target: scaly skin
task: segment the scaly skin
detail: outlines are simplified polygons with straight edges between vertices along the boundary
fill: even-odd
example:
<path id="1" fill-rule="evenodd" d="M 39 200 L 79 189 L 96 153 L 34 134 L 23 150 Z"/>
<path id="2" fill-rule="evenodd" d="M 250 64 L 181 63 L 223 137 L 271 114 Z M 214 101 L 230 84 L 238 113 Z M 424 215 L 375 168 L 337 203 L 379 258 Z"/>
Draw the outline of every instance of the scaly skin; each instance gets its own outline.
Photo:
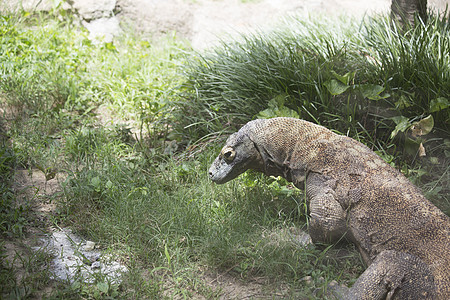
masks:
<path id="1" fill-rule="evenodd" d="M 267 175 L 282 176 L 300 188 L 305 186 L 310 208 L 310 224 L 309 231 L 313 242 L 335 242 L 344 236 L 357 246 L 368 267 L 343 299 L 450 299 L 450 219 L 423 196 L 420 190 L 399 172 L 391 167 L 366 146 L 348 137 L 338 135 L 323 127 L 306 121 L 292 118 L 275 118 L 266 120 L 255 120 L 246 124 L 236 133 L 230 136 L 221 152 L 209 170 L 211 180 L 217 183 L 224 183 L 235 178 L 248 169 L 260 171 Z"/>

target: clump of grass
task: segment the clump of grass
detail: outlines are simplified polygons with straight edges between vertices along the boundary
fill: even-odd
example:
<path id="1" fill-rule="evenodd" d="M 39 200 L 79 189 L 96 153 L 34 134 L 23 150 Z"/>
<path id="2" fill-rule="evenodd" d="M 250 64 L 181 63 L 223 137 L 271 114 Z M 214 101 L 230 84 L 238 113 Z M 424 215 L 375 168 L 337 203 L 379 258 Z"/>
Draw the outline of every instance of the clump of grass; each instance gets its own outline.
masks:
<path id="1" fill-rule="evenodd" d="M 301 20 L 292 20 L 290 28 L 269 33 L 260 33 L 244 37 L 238 42 L 226 43 L 206 54 L 200 54 L 185 68 L 189 82 L 188 87 L 195 92 L 183 106 L 187 111 L 192 123 L 211 124 L 203 129 L 198 126 L 194 129 L 204 133 L 221 127 L 228 122 L 240 124 L 252 118 L 267 107 L 269 100 L 281 95 L 286 97 L 285 105 L 297 111 L 302 118 L 309 119 L 313 118 L 320 122 L 324 121 L 325 113 L 339 114 L 331 109 L 332 101 L 323 83 L 333 77 L 331 71 L 341 74 L 357 70 L 358 66 L 350 68 L 349 43 L 351 24 L 342 25 L 340 29 L 332 31 L 326 23 Z"/>
<path id="2" fill-rule="evenodd" d="M 108 106 L 112 119 L 132 120 L 156 134 L 165 128 L 156 124 L 163 123 L 163 111 L 171 109 L 167 105 L 173 89 L 181 79 L 176 76 L 176 66 L 181 57 L 181 45 L 172 35 L 158 44 L 153 44 L 141 39 L 125 36 L 114 43 L 96 44 L 88 40 L 85 30 L 74 26 L 69 17 L 63 23 L 52 16 L 43 15 L 37 16 L 22 12 L 15 14 L 1 14 L 0 43 L 2 50 L 0 57 L 0 80 L 1 100 L 7 110 L 11 112 L 8 116 L 11 127 L 10 132 L 14 140 L 13 147 L 20 164 L 26 167 L 37 167 L 45 173 L 64 168 L 64 163 L 58 159 L 62 154 L 58 152 L 66 130 L 73 130 L 81 124 L 85 125 L 95 123 L 95 113 L 100 106 Z"/>
<path id="3" fill-rule="evenodd" d="M 450 115 L 447 108 L 450 97 L 450 54 L 448 50 L 450 46 L 450 20 L 446 12 L 441 17 L 431 16 L 426 24 L 421 23 L 405 31 L 392 24 L 386 19 L 372 19 L 364 24 L 364 38 L 362 46 L 366 46 L 366 53 L 373 56 L 375 63 L 368 66 L 365 76 L 368 80 L 373 81 L 377 80 L 383 82 L 392 95 L 390 99 L 391 105 L 398 109 L 403 116 L 412 117 L 433 113 L 435 121 L 443 128 L 447 128 Z"/>
<path id="4" fill-rule="evenodd" d="M 7 259 L 8 254 L 5 247 L 4 238 L 10 236 L 21 235 L 22 233 L 23 222 L 19 222 L 22 217 L 19 209 L 15 207 L 15 198 L 11 186 L 12 169 L 14 164 L 15 158 L 7 142 L 2 122 L 0 122 L 0 221 L 0 296 L 2 296 L 10 293 L 15 284 L 15 280 L 14 271 Z"/>
<path id="5" fill-rule="evenodd" d="M 175 96 L 174 88 L 180 84 L 182 79 L 178 74 L 177 69 L 183 57 L 183 44 L 177 40 L 175 35 L 168 36 L 157 43 L 153 43 L 130 34 L 118 38 L 114 44 L 107 44 L 96 52 L 96 56 L 87 65 L 87 72 L 90 77 L 83 97 L 90 97 L 95 103 L 106 104 L 119 117 L 125 120 L 129 119 L 139 122 L 152 123 L 162 118 L 162 112 L 168 109 L 167 105 L 170 98 Z"/>
<path id="6" fill-rule="evenodd" d="M 7 101 L 19 111 L 24 111 L 31 115 L 35 113 L 49 111 L 58 111 L 65 107 L 68 99 L 75 99 L 79 93 L 80 79 L 80 73 L 89 58 L 89 49 L 86 37 L 82 32 L 78 32 L 72 29 L 70 24 L 58 22 L 54 20 L 48 20 L 45 25 L 39 24 L 39 19 L 31 19 L 26 16 L 4 14 L 0 16 L 2 22 L 0 42 L 2 46 L 2 54 L 0 58 L 0 87 Z M 38 26 L 26 26 L 26 22 L 31 22 Z"/>
<path id="7" fill-rule="evenodd" d="M 270 106 L 270 100 L 283 96 L 285 106 L 297 112 L 300 117 L 314 121 L 367 142 L 382 141 L 383 148 L 389 148 L 389 135 L 395 126 L 390 117 L 401 116 L 418 119 L 433 113 L 436 127 L 446 128 L 450 95 L 449 87 L 448 20 L 444 17 L 430 17 L 428 24 L 421 24 L 402 34 L 385 19 L 379 17 L 358 23 L 354 21 L 304 20 L 290 19 L 289 25 L 269 33 L 259 33 L 244 37 L 238 42 L 225 43 L 205 54 L 198 54 L 185 69 L 188 80 L 186 98 L 180 105 L 182 114 L 189 116 L 180 125 L 191 125 L 191 135 L 198 131 L 202 135 L 220 130 L 227 124 L 241 124 L 255 117 L 260 112 Z M 374 106 L 384 107 L 384 113 L 374 110 Z"/>

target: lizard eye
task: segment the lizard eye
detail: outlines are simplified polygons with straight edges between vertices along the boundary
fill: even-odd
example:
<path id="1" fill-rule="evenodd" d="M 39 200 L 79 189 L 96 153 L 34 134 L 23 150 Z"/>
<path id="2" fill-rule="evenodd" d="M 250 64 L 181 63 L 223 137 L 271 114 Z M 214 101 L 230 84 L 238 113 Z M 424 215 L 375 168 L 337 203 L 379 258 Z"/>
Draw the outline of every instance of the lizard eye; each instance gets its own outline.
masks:
<path id="1" fill-rule="evenodd" d="M 236 153 L 231 147 L 227 147 L 222 150 L 221 155 L 224 160 L 228 162 L 232 162 L 234 160 Z"/>

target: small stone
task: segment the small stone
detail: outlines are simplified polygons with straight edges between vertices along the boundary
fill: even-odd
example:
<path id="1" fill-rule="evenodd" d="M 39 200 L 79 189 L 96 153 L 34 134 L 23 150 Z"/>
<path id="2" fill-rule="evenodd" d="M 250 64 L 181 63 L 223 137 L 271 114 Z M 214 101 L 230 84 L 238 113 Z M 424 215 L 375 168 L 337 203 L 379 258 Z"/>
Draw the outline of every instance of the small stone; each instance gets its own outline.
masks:
<path id="1" fill-rule="evenodd" d="M 83 250 L 88 251 L 92 251 L 95 247 L 95 242 L 90 241 L 86 241 L 85 246 L 84 244 Z"/>
<path id="2" fill-rule="evenodd" d="M 305 282 L 305 284 L 310 285 L 312 284 L 312 277 L 310 276 L 306 276 L 302 278 L 302 282 L 303 281 Z"/>
<path id="3" fill-rule="evenodd" d="M 330 287 L 334 287 L 338 286 L 338 282 L 335 280 L 331 281 L 328 285 Z"/>
<path id="4" fill-rule="evenodd" d="M 96 43 L 100 42 L 109 43 L 113 41 L 114 36 L 119 35 L 121 31 L 119 21 L 114 15 L 113 17 L 96 19 L 89 21 L 91 22 L 83 21 L 82 24 L 85 28 L 86 27 L 89 32 L 89 36 L 88 38 Z"/>
<path id="5" fill-rule="evenodd" d="M 100 262 L 96 261 L 92 263 L 91 268 L 94 269 L 99 269 L 101 266 Z"/>
<path id="6" fill-rule="evenodd" d="M 93 262 L 97 261 L 101 257 L 101 253 L 94 251 L 89 252 L 91 253 L 86 253 L 86 255 L 85 255 L 89 260 Z"/>

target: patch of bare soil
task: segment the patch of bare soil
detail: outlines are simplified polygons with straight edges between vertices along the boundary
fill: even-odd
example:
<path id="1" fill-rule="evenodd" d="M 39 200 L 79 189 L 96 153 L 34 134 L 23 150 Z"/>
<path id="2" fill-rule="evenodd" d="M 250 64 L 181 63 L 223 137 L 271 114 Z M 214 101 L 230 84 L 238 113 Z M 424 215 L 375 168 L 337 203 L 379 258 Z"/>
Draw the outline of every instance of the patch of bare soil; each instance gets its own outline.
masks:
<path id="1" fill-rule="evenodd" d="M 14 180 L 12 188 L 14 189 L 18 198 L 20 204 L 31 205 L 32 211 L 36 213 L 38 220 L 43 221 L 48 221 L 49 213 L 54 212 L 55 206 L 50 197 L 61 191 L 61 181 L 64 180 L 64 175 L 60 173 L 56 174 L 53 178 L 48 180 L 43 172 L 36 169 L 28 170 L 22 169 L 15 172 Z M 40 201 L 32 201 L 34 200 L 42 200 Z M 48 222 L 40 222 L 44 224 Z"/>
<path id="2" fill-rule="evenodd" d="M 275 287 L 264 278 L 260 278 L 242 279 L 236 276 L 231 275 L 230 273 L 225 271 L 221 273 L 213 272 L 209 272 L 205 273 L 204 278 L 206 285 L 211 287 L 215 290 L 219 291 L 220 295 L 219 299 L 277 299 L 286 298 L 288 289 L 281 286 Z"/>
<path id="3" fill-rule="evenodd" d="M 371 14 L 389 11 L 390 0 L 355 1 L 351 0 L 300 0 L 296 1 L 284 0 L 198 0 L 194 1 L 186 0 L 117 0 L 117 16 L 122 24 L 127 24 L 137 31 L 155 36 L 174 31 L 179 36 L 190 41 L 194 49 L 204 49 L 210 47 L 216 43 L 218 39 L 235 36 L 239 33 L 246 33 L 276 25 L 283 18 L 290 15 L 322 14 L 331 16 L 347 15 L 360 17 L 366 13 Z"/>
<path id="4" fill-rule="evenodd" d="M 42 244 L 42 240 L 51 229 L 51 217 L 55 209 L 55 205 L 51 200 L 51 196 L 59 192 L 61 187 L 60 182 L 63 178 L 61 174 L 56 175 L 54 179 L 46 180 L 44 173 L 38 170 L 22 170 L 15 171 L 12 188 L 16 195 L 17 203 L 17 207 L 22 206 L 28 213 L 30 222 L 23 229 L 24 237 L 16 239 L 5 239 L 4 244 L 6 251 L 6 260 L 13 264 L 16 281 L 18 287 L 26 287 L 31 281 L 36 280 L 36 276 L 46 276 L 48 271 L 46 263 L 50 262 L 51 255 L 43 252 L 38 253 L 34 250 Z M 41 290 L 35 297 L 40 298 L 51 291 L 52 283 Z M 29 295 L 26 290 L 19 295 Z M 36 261 L 38 255 L 42 263 Z M 37 274 L 31 274 L 32 271 Z"/>

